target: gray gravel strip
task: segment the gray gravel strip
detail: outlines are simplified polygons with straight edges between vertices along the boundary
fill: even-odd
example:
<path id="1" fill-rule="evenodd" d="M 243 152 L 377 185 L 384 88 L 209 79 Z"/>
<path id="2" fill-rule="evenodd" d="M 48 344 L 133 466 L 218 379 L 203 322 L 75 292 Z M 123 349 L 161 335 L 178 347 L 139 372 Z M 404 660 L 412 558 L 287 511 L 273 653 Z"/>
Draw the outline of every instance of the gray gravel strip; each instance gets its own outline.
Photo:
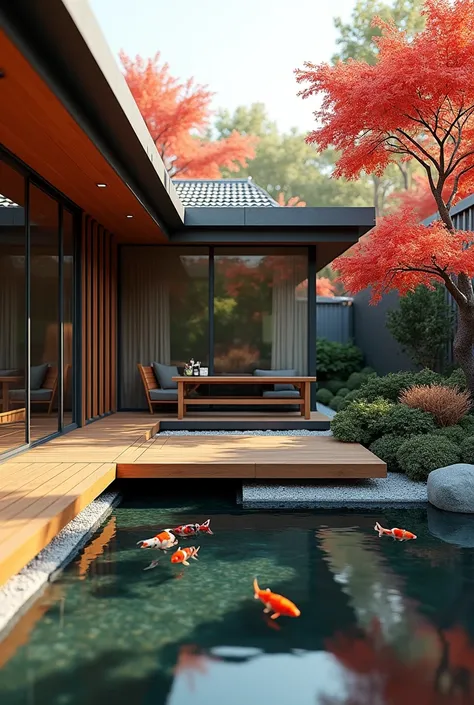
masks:
<path id="1" fill-rule="evenodd" d="M 316 481 L 304 484 L 292 483 L 248 483 L 243 485 L 242 494 L 242 504 L 244 508 L 308 508 L 317 507 L 340 508 L 364 508 L 409 505 L 424 505 L 428 502 L 426 484 L 412 481 L 402 474 L 388 473 L 386 478 L 381 478 L 362 480 L 348 480 L 343 482 L 331 481 Z"/>
<path id="2" fill-rule="evenodd" d="M 68 524 L 61 531 L 36 557 L 15 576 L 10 579 L 0 590 L 0 640 L 12 628 L 19 617 L 37 597 L 48 581 L 52 580 L 60 569 L 66 565 L 87 541 L 90 536 L 112 510 L 119 498 L 119 492 L 105 492 L 88 506 Z"/>
<path id="3" fill-rule="evenodd" d="M 327 436 L 332 435 L 332 431 L 313 431 L 302 429 L 297 430 L 271 431 L 257 430 L 231 431 L 162 431 L 157 435 L 158 437 L 169 436 L 213 436 L 220 435 L 271 436 Z"/>

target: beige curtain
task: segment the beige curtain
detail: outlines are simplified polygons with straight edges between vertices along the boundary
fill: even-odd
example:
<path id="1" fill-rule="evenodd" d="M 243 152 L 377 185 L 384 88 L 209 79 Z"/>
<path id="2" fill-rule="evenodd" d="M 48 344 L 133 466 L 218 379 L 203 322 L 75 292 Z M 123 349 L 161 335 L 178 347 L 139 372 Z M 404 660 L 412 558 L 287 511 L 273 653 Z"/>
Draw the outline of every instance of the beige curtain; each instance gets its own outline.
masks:
<path id="1" fill-rule="evenodd" d="M 165 364 L 170 364 L 170 302 L 166 258 L 163 248 L 153 247 L 126 247 L 122 249 L 121 274 L 121 308 L 120 312 L 121 346 L 121 403 L 124 408 L 146 408 L 146 400 L 137 367 L 137 363 L 148 365 L 155 361 Z"/>
<path id="2" fill-rule="evenodd" d="M 284 278 L 279 270 L 275 273 L 272 296 L 272 369 L 295 369 L 297 375 L 307 375 L 308 318 L 307 293 L 298 293 L 297 288 L 305 276 L 306 258 L 299 256 L 290 256 L 287 260 L 287 269 Z"/>

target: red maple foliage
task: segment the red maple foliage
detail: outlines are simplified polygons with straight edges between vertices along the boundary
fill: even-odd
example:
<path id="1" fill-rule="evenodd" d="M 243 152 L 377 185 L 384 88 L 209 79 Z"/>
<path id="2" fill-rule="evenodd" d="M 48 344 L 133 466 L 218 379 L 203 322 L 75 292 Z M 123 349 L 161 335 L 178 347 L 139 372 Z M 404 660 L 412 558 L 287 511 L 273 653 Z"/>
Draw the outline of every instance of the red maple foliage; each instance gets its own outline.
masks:
<path id="1" fill-rule="evenodd" d="M 306 207 L 306 202 L 300 200 L 298 196 L 291 197 L 286 203 L 285 194 L 281 192 L 278 197 L 278 202 L 279 206 L 284 207 Z"/>
<path id="2" fill-rule="evenodd" d="M 401 294 L 434 280 L 442 281 L 458 305 L 458 326 L 454 343 L 454 355 L 467 377 L 470 389 L 474 395 L 474 292 L 471 279 L 474 273 L 472 234 L 455 230 L 450 213 L 451 206 L 462 196 L 474 188 L 474 81 L 474 0 L 426 0 L 423 11 L 426 18 L 425 29 L 410 39 L 393 24 L 375 18 L 372 23 L 381 29 L 381 37 L 377 40 L 379 51 L 376 64 L 370 65 L 362 61 L 339 62 L 336 66 L 305 64 L 305 69 L 296 71 L 298 82 L 310 84 L 300 94 L 306 97 L 321 93 L 324 99 L 315 114 L 318 126 L 306 139 L 322 150 L 332 145 L 341 155 L 336 165 L 335 176 L 356 179 L 362 171 L 380 175 L 394 159 L 416 160 L 423 168 L 440 220 L 429 227 L 418 224 L 419 215 L 405 208 L 382 219 L 366 238 L 350 250 L 350 255 L 338 258 L 334 264 L 348 290 L 354 292 L 373 285 L 375 302 L 386 291 L 397 289 Z"/>
<path id="3" fill-rule="evenodd" d="M 159 52 L 152 58 L 144 59 L 138 55 L 133 59 L 121 51 L 119 55 L 123 68 L 125 78 L 155 144 L 171 176 L 175 177 L 215 179 L 221 177 L 221 169 L 225 168 L 234 171 L 247 166 L 247 159 L 252 159 L 255 155 L 256 137 L 242 135 L 235 131 L 225 138 L 215 141 L 208 140 L 205 133 L 208 127 L 211 114 L 210 106 L 213 95 L 206 87 L 195 83 L 193 77 L 183 82 L 172 76 L 167 63 L 160 63 Z"/>

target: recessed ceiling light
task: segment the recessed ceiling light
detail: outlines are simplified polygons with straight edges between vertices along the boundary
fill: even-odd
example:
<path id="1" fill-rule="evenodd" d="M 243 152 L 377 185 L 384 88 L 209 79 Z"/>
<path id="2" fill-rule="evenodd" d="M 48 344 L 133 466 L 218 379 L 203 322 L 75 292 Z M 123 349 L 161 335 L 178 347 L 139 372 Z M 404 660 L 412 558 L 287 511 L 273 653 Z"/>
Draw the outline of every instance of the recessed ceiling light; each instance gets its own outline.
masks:
<path id="1" fill-rule="evenodd" d="M 98 183 L 95 185 L 99 188 L 106 188 L 107 186 L 107 184 L 105 183 Z"/>
<path id="2" fill-rule="evenodd" d="M 134 216 L 130 214 L 128 214 L 127 213 L 126 218 L 133 218 Z"/>

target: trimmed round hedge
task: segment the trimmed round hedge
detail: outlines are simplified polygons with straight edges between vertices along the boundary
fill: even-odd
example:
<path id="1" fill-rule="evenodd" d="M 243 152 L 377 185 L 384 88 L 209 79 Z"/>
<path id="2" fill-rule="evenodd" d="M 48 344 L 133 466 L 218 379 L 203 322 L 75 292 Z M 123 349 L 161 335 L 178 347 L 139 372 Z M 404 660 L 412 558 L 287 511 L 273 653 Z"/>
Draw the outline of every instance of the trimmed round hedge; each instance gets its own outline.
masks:
<path id="1" fill-rule="evenodd" d="M 403 436 L 399 436 L 392 434 L 386 434 L 375 440 L 369 447 L 369 450 L 377 456 L 387 464 L 387 470 L 391 472 L 401 472 L 397 459 L 397 453 L 402 444 L 408 439 Z"/>
<path id="2" fill-rule="evenodd" d="M 338 393 L 340 389 L 346 387 L 346 383 L 341 380 L 333 379 L 334 380 L 330 380 L 325 383 L 325 388 L 329 390 L 334 396 Z"/>
<path id="3" fill-rule="evenodd" d="M 327 406 L 330 402 L 332 399 L 334 395 L 333 394 L 328 388 L 317 389 L 316 398 L 317 402 Z"/>
<path id="4" fill-rule="evenodd" d="M 350 391 L 358 389 L 368 380 L 368 376 L 360 372 L 355 372 L 350 375 L 347 381 L 347 387 Z"/>
<path id="5" fill-rule="evenodd" d="M 460 461 L 461 453 L 460 448 L 447 438 L 434 433 L 430 434 L 414 436 L 405 440 L 398 450 L 396 456 L 396 460 L 401 470 L 411 479 L 417 481 L 426 481 L 430 472 L 436 469 L 454 464 Z"/>
<path id="6" fill-rule="evenodd" d="M 400 394 L 403 390 L 416 385 L 443 384 L 445 381 L 441 375 L 430 370 L 423 370 L 417 373 L 405 372 L 391 373 L 382 377 L 373 376 L 368 378 L 356 393 L 358 395 L 354 398 L 373 401 L 377 398 L 381 397 L 393 402 L 397 402 Z"/>
<path id="7" fill-rule="evenodd" d="M 430 413 L 417 409 L 408 407 L 403 404 L 396 404 L 390 410 L 384 418 L 383 427 L 383 433 L 401 436 L 420 435 L 426 433 L 433 433 L 436 429 L 436 425 L 433 417 Z"/>
<path id="8" fill-rule="evenodd" d="M 446 437 L 452 442 L 459 446 L 465 439 L 467 434 L 465 429 L 461 427 L 458 423 L 457 425 L 442 427 L 436 429 L 435 434 Z"/>
<path id="9" fill-rule="evenodd" d="M 463 418 L 459 421 L 457 425 L 464 429 L 467 435 L 465 436 L 474 435 L 474 416 L 470 413 Z"/>
<path id="10" fill-rule="evenodd" d="M 468 436 L 464 438 L 461 444 L 461 460 L 465 463 L 474 464 L 474 436 Z"/>
<path id="11" fill-rule="evenodd" d="M 338 395 L 332 398 L 329 404 L 329 408 L 330 408 L 337 412 L 339 411 L 343 401 L 343 398 Z"/>
<path id="12" fill-rule="evenodd" d="M 367 402 L 362 400 L 350 402 L 343 410 L 339 411 L 331 422 L 331 429 L 335 438 L 342 442 L 357 442 L 367 446 L 383 433 L 384 424 L 385 418 L 394 405 L 384 399 L 377 399 L 372 402 Z"/>
<path id="13" fill-rule="evenodd" d="M 340 389 L 337 394 L 338 397 L 344 397 L 348 395 L 350 391 L 347 387 L 343 387 L 345 388 Z"/>

